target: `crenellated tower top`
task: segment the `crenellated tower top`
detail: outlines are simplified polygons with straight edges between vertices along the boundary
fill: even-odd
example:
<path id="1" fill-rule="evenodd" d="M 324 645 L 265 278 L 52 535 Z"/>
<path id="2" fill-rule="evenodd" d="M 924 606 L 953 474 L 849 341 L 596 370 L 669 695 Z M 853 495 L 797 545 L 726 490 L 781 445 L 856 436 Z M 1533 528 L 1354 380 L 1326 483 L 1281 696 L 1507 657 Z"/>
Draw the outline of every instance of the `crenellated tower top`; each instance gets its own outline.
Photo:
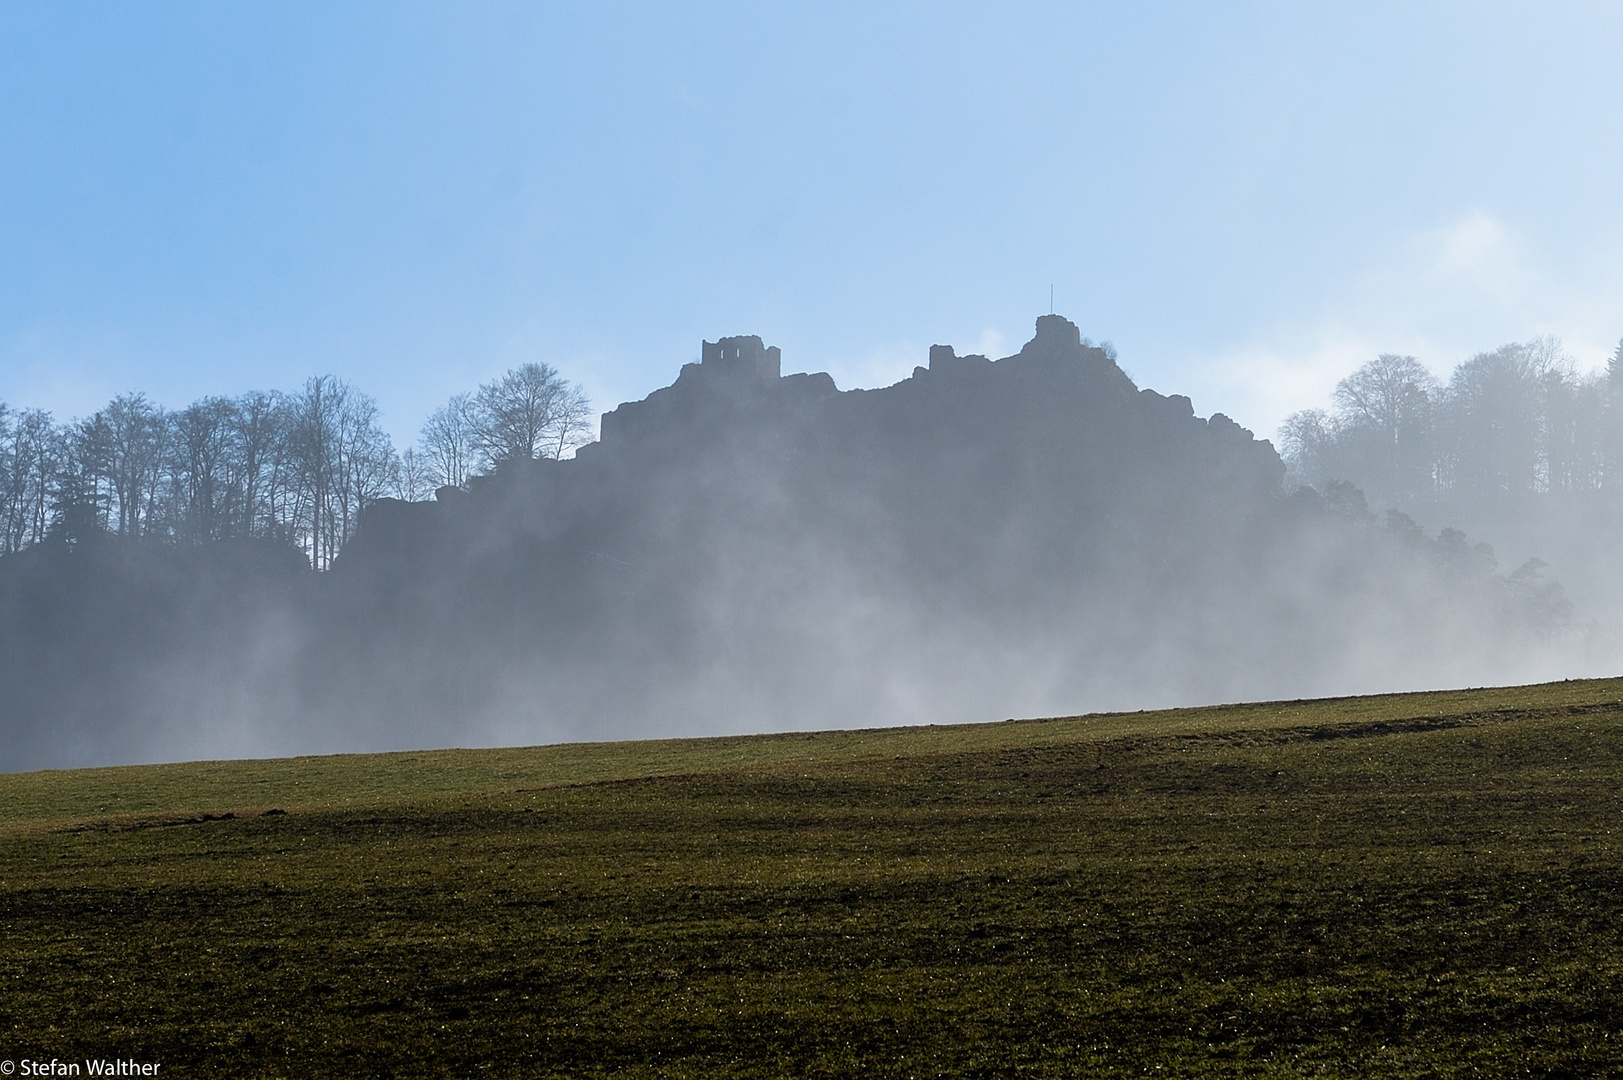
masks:
<path id="1" fill-rule="evenodd" d="M 733 375 L 749 376 L 762 380 L 778 380 L 781 376 L 781 350 L 776 346 L 766 348 L 758 335 L 722 337 L 717 342 L 702 341 L 701 363 L 703 367 Z"/>

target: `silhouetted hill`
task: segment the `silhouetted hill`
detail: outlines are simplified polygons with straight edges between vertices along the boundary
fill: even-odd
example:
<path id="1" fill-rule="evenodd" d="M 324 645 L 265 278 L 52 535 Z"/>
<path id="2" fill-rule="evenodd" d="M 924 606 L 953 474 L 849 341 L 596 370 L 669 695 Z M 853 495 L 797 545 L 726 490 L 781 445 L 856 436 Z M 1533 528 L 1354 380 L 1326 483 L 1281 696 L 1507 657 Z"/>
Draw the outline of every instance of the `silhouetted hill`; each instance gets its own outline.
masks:
<path id="1" fill-rule="evenodd" d="M 602 441 L 584 448 L 573 461 L 522 463 L 430 505 L 376 504 L 340 560 L 334 577 L 350 584 L 346 596 L 374 596 L 408 582 L 416 595 L 439 588 L 486 606 L 471 620 L 527 622 L 539 608 L 566 614 L 566 626 L 597 623 L 619 601 L 665 596 L 664 613 L 753 579 L 752 589 L 770 590 L 789 577 L 813 593 L 855 576 L 878 598 L 956 604 L 1028 619 L 1031 607 L 1080 588 L 1119 592 L 1124 574 L 1186 585 L 1242 553 L 1238 546 L 1280 512 L 1283 466 L 1270 446 L 1223 416 L 1197 418 L 1188 399 L 1138 389 L 1100 349 L 1083 346 L 1074 324 L 1046 315 L 1022 352 L 997 362 L 938 346 L 911 378 L 885 389 L 838 392 L 827 374 L 779 376 L 777 352 L 753 337 L 724 339 L 671 386 L 604 416 Z"/>
<path id="2" fill-rule="evenodd" d="M 441 685 L 497 714 L 538 716 L 583 733 L 594 715 L 647 732 L 663 721 L 698 728 L 961 717 L 1302 693 L 1485 676 L 1484 665 L 1535 663 L 1533 645 L 1557 630 L 1564 600 L 1530 580 L 1511 585 L 1479 559 L 1462 577 L 1434 539 L 1394 533 L 1345 498 L 1283 497 L 1284 466 L 1271 446 L 1224 416 L 1196 417 L 1189 399 L 1140 389 L 1066 319 L 1046 315 L 1020 353 L 995 361 L 937 346 L 911 378 L 884 389 L 839 392 L 827 375 L 780 375 L 781 357 L 755 337 L 722 338 L 666 388 L 604 416 L 601 439 L 569 461 L 524 463 L 426 505 L 376 505 L 333 574 L 342 609 L 354 613 L 389 596 L 399 633 L 458 659 Z M 382 612 L 371 608 L 343 637 Z"/>
<path id="3" fill-rule="evenodd" d="M 604 415 L 600 440 L 566 461 L 518 461 L 425 503 L 373 503 L 329 574 L 288 573 L 273 586 L 162 586 L 158 623 L 191 629 L 154 634 L 133 607 L 116 608 L 100 652 L 59 648 L 77 632 L 52 632 L 37 667 L 57 673 L 69 654 L 82 658 L 87 698 L 28 692 L 32 713 L 10 712 L 6 727 L 33 732 L 11 762 L 108 760 L 136 729 L 155 755 L 200 756 L 189 747 L 238 740 L 238 752 L 353 749 L 971 719 L 1527 678 L 1548 672 L 1566 612 L 1558 586 L 1495 574 L 1491 553 L 1452 533 L 1433 540 L 1411 522 L 1377 522 L 1351 487 L 1283 497 L 1284 466 L 1271 446 L 1224 416 L 1196 417 L 1190 399 L 1140 389 L 1067 319 L 1045 315 L 1020 353 L 995 361 L 937 346 L 909 379 L 882 389 L 839 392 L 828 375 L 781 374 L 781 355 L 755 337 L 722 338 L 668 387 Z M 46 735 L 65 709 L 82 730 L 110 732 L 101 749 L 51 753 Z M 126 670 L 172 692 L 119 694 Z M 220 596 L 237 598 L 229 618 L 217 614 Z M 98 570 L 123 582 L 133 568 Z"/>

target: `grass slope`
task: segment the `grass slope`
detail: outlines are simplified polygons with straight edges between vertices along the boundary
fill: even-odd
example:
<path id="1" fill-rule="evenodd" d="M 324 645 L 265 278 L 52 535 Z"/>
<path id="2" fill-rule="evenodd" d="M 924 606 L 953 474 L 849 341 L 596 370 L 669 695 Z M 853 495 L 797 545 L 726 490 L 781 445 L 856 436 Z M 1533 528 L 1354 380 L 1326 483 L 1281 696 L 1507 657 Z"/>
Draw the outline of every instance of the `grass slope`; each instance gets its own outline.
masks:
<path id="1" fill-rule="evenodd" d="M 119 1057 L 163 1063 L 159 1076 L 1582 1076 L 1623 1074 L 1623 913 L 1617 837 L 1623 774 L 1623 679 L 1518 688 L 1253 705 L 971 726 L 142 767 L 0 776 L 0 1059 Z"/>

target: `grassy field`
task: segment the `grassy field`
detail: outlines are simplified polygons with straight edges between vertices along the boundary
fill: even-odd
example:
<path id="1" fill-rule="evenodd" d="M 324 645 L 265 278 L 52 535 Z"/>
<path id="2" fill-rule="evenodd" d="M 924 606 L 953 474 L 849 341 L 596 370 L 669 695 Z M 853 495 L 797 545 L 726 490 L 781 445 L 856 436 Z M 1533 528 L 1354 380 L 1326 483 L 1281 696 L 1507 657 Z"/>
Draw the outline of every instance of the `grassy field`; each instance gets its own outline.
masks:
<path id="1" fill-rule="evenodd" d="M 0 1060 L 121 1058 L 162 1064 L 158 1076 L 820 1077 L 1210 1076 L 1577 1077 L 1623 1075 L 1622 679 L 1528 687 L 895 730 L 162 766 L 0 776 Z"/>

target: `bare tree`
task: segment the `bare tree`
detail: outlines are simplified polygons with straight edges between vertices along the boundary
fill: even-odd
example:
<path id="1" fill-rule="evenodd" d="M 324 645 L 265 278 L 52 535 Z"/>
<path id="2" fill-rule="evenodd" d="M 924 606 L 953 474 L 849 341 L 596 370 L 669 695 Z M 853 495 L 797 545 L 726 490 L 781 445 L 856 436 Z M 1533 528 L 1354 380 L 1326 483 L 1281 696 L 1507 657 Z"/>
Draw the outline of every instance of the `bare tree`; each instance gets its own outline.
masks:
<path id="1" fill-rule="evenodd" d="M 1328 415 L 1321 408 L 1297 411 L 1289 416 L 1279 430 L 1280 451 L 1287 464 L 1291 478 L 1301 484 L 1319 485 L 1334 477 L 1335 429 Z"/>
<path id="2" fill-rule="evenodd" d="M 347 386 L 331 376 L 319 376 L 308 379 L 302 392 L 293 399 L 289 441 L 296 477 L 291 504 L 284 508 L 288 515 L 287 524 L 307 551 L 316 569 L 324 569 L 335 556 L 339 541 L 334 503 L 338 486 L 335 459 L 338 443 L 338 417 L 347 395 Z"/>
<path id="3" fill-rule="evenodd" d="M 473 444 L 488 464 L 497 465 L 510 460 L 528 460 L 540 457 L 557 457 L 570 447 L 579 444 L 590 405 L 580 389 L 564 380 L 556 370 L 545 364 L 527 363 L 480 387 L 473 400 Z"/>
<path id="4" fill-rule="evenodd" d="M 1608 363 L 1601 381 L 1604 387 L 1604 414 L 1601 425 L 1601 445 L 1599 453 L 1601 458 L 1602 485 L 1613 488 L 1623 487 L 1623 340 L 1620 341 Z"/>
<path id="5" fill-rule="evenodd" d="M 238 441 L 241 425 L 236 402 L 222 397 L 209 397 L 195 403 L 175 416 L 175 488 L 181 497 L 179 533 L 192 542 L 220 539 L 229 534 L 240 466 L 240 447 Z"/>
<path id="6" fill-rule="evenodd" d="M 14 537 L 17 530 L 16 523 L 22 515 L 22 484 L 17 442 L 17 424 L 12 421 L 10 408 L 0 401 L 0 555 L 18 550 Z"/>
<path id="7" fill-rule="evenodd" d="M 46 411 L 31 409 L 20 412 L 4 431 L 5 487 L 3 494 L 3 515 L 0 520 L 5 532 L 0 538 L 0 551 L 13 552 L 44 540 L 50 524 L 53 494 L 56 478 L 62 467 L 64 437 Z"/>
<path id="8" fill-rule="evenodd" d="M 53 496 L 53 518 L 59 533 L 65 522 L 71 522 L 76 532 L 92 527 L 117 533 L 115 521 L 117 485 L 112 476 L 116 469 L 113 431 L 104 410 L 89 418 L 72 420 L 65 431 L 64 450 L 55 480 Z"/>
<path id="9" fill-rule="evenodd" d="M 422 430 L 421 436 L 427 470 L 435 486 L 461 487 L 466 484 L 472 473 L 478 452 L 475 447 L 474 426 L 474 412 L 471 395 L 465 393 L 454 396 L 442 407 L 430 415 Z"/>
<path id="10" fill-rule="evenodd" d="M 115 467 L 110 424 L 102 412 L 90 418 L 73 421 L 61 432 L 60 454 L 50 487 L 51 516 L 50 535 L 72 544 L 112 530 L 115 485 L 112 478 Z"/>
<path id="11" fill-rule="evenodd" d="M 301 394 L 293 399 L 289 438 L 296 485 L 291 492 L 293 497 L 285 507 L 285 525 L 307 551 L 316 570 L 330 567 L 343 543 L 350 538 L 364 508 L 393 487 L 394 453 L 386 434 L 377 426 L 377 408 L 374 400 L 332 376 L 310 378 Z"/>
<path id="12" fill-rule="evenodd" d="M 1379 431 L 1386 440 L 1396 444 L 1405 426 L 1414 424 L 1429 411 L 1429 395 L 1436 390 L 1436 380 L 1415 357 L 1381 354 L 1338 383 L 1334 393 L 1334 399 L 1350 422 L 1368 425 Z"/>
<path id="13" fill-rule="evenodd" d="M 589 400 L 579 385 L 571 385 L 558 402 L 555 418 L 552 424 L 548 457 L 561 458 L 566 451 L 571 451 L 592 441 L 591 429 L 593 416 Z"/>
<path id="14" fill-rule="evenodd" d="M 361 514 L 367 506 L 392 492 L 398 483 L 398 460 L 389 437 L 378 424 L 378 411 L 375 401 L 369 395 L 347 388 L 344 404 L 338 415 L 338 443 L 334 457 L 338 487 L 337 511 L 338 515 L 337 539 L 340 546 L 352 536 Z"/>
<path id="15" fill-rule="evenodd" d="M 396 497 L 408 501 L 421 501 L 434 493 L 434 475 L 426 455 L 408 446 L 400 455 L 395 488 Z"/>
<path id="16" fill-rule="evenodd" d="M 139 393 L 120 395 L 90 418 L 72 424 L 66 472 L 58 479 L 63 491 L 58 500 L 65 507 L 71 504 L 76 522 L 94 520 L 98 526 L 126 539 L 141 536 L 152 526 L 158 488 L 164 480 L 169 431 L 168 417 Z"/>
<path id="17" fill-rule="evenodd" d="M 1563 358 L 1548 366 L 1543 375 L 1541 390 L 1542 447 L 1544 485 L 1551 491 L 1593 490 L 1603 486 L 1605 476 L 1608 409 L 1606 377 L 1602 374 L 1578 375 L 1569 359 Z"/>
<path id="18" fill-rule="evenodd" d="M 17 472 L 15 438 L 10 409 L 4 402 L 0 402 L 0 555 L 16 550 L 11 544 L 12 522 L 17 514 L 16 477 Z"/>
<path id="19" fill-rule="evenodd" d="M 1384 353 L 1339 382 L 1333 396 L 1339 408 L 1337 423 L 1346 472 L 1383 495 L 1397 496 L 1427 493 L 1434 484 L 1432 403 L 1438 388 L 1435 379 L 1415 357 Z"/>
<path id="20" fill-rule="evenodd" d="M 298 469 L 293 435 L 295 411 L 290 399 L 279 393 L 254 391 L 237 398 L 238 494 L 233 514 L 234 534 L 291 542 L 294 534 L 287 508 L 296 500 Z"/>
<path id="21" fill-rule="evenodd" d="M 123 537 L 141 536 L 151 520 L 151 506 L 162 475 L 168 432 L 167 419 L 163 411 L 149 402 L 141 392 L 118 396 L 94 418 L 103 426 L 105 441 L 102 445 L 107 479 L 111 482 L 113 506 L 109 513 L 116 513 L 116 528 L 108 521 L 110 530 Z"/>
<path id="22" fill-rule="evenodd" d="M 1542 446 L 1544 378 L 1553 358 L 1548 342 L 1537 341 L 1527 344 L 1507 344 L 1490 353 L 1481 353 L 1457 366 L 1444 395 L 1446 452 L 1450 456 L 1454 483 L 1465 490 L 1483 494 L 1516 494 L 1536 491 L 1545 486 L 1547 457 Z"/>

